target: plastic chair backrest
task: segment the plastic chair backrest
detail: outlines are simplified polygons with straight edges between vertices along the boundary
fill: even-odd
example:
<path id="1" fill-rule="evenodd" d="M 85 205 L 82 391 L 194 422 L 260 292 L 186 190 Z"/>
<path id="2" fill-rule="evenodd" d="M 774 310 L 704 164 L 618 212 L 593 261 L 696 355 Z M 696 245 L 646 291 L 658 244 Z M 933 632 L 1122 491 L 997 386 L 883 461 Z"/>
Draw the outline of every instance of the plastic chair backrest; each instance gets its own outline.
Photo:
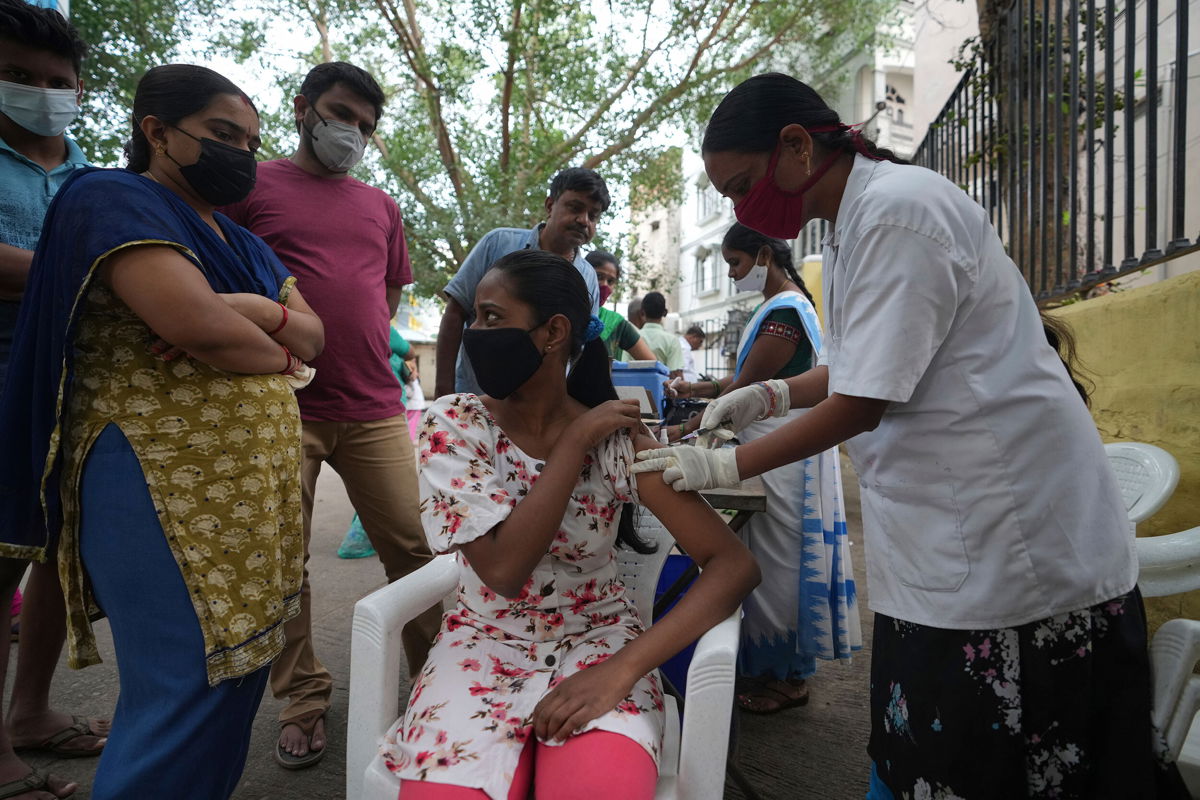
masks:
<path id="1" fill-rule="evenodd" d="M 1136 523 L 1145 520 L 1159 510 L 1171 496 L 1179 481 L 1179 467 L 1173 456 L 1161 448 L 1149 444 L 1133 442 L 1119 442 L 1104 445 L 1109 462 L 1116 476 L 1130 520 Z"/>
<path id="2" fill-rule="evenodd" d="M 674 544 L 674 539 L 658 519 L 645 508 L 640 508 L 637 527 L 640 538 L 658 547 L 654 553 L 643 555 L 625 547 L 618 547 L 616 553 L 618 574 L 635 605 L 644 624 L 649 625 L 653 623 L 653 607 L 658 578 Z"/>

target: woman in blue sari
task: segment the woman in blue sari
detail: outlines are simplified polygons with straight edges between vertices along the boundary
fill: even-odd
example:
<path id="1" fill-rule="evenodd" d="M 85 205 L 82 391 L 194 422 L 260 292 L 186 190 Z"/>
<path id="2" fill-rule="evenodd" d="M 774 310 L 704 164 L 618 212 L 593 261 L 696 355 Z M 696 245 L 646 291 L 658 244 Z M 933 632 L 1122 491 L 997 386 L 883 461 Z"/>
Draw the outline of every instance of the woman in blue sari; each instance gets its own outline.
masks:
<path id="1" fill-rule="evenodd" d="M 264 242 L 213 210 L 245 196 L 253 186 L 259 122 L 255 108 L 236 85 L 205 67 L 174 65 L 151 69 L 138 84 L 128 170 L 81 169 L 62 186 L 48 212 L 20 316 L 0 416 L 1 555 L 13 558 L 57 558 L 67 603 L 71 665 L 84 666 L 99 661 L 87 614 L 92 602 L 109 616 L 122 686 L 112 730 L 95 778 L 93 799 L 145 797 L 229 798 L 239 779 L 270 663 L 283 646 L 283 622 L 297 612 L 303 563 L 299 468 L 300 424 L 294 392 L 312 372 L 303 364 L 323 347 L 323 327 Z"/>
<path id="2" fill-rule="evenodd" d="M 861 647 L 861 631 L 849 552 L 837 448 L 766 473 L 761 478 L 768 498 L 766 511 L 753 517 L 742 532 L 763 573 L 762 583 L 744 602 L 738 704 L 746 712 L 765 714 L 804 704 L 810 699 L 806 679 L 816 672 L 816 659 L 847 659 Z M 717 381 L 671 382 L 671 386 L 683 397 L 715 397 L 756 382 L 791 377 L 814 367 L 821 347 L 820 325 L 806 287 L 794 270 L 789 246 L 736 223 L 725 234 L 722 251 L 738 291 L 761 291 L 764 297 L 742 332 L 734 376 Z M 798 408 L 786 416 L 759 422 L 738 432 L 743 442 L 758 438 L 806 412 Z M 672 440 L 699 427 L 700 414 L 682 426 L 673 426 L 669 433 Z"/>

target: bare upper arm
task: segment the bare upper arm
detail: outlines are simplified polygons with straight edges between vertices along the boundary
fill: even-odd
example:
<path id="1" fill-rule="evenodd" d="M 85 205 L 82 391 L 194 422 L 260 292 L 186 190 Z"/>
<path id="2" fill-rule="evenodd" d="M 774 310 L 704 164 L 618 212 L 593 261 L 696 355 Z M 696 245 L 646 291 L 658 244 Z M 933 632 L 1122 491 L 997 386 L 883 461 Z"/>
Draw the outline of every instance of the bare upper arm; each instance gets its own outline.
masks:
<path id="1" fill-rule="evenodd" d="M 186 350 L 201 350 L 233 341 L 242 333 L 258 331 L 257 327 L 218 297 L 196 265 L 175 248 L 158 245 L 139 245 L 121 250 L 106 259 L 100 266 L 100 276 L 112 289 L 159 337 Z"/>
<path id="2" fill-rule="evenodd" d="M 724 520 L 698 492 L 677 492 L 662 480 L 660 472 L 635 474 L 640 503 L 661 521 L 686 553 L 701 567 L 719 553 L 745 549 L 743 544 L 737 539 Z M 635 439 L 634 445 L 637 450 L 656 448 L 663 445 L 640 433 Z"/>

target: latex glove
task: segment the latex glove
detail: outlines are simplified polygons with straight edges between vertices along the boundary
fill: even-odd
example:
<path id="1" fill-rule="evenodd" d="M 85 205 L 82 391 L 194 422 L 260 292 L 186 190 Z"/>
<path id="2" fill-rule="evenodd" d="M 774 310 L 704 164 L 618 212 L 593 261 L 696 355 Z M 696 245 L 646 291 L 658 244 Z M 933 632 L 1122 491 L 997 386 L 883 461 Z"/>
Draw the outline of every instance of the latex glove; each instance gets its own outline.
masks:
<path id="1" fill-rule="evenodd" d="M 284 376 L 290 387 L 294 390 L 302 389 L 311 383 L 315 377 L 316 369 L 307 364 L 304 364 L 290 375 Z"/>
<path id="2" fill-rule="evenodd" d="M 710 431 L 705 444 L 713 444 L 712 439 L 727 440 L 751 423 L 773 416 L 783 417 L 789 412 L 790 394 L 787 384 L 784 380 L 773 379 L 765 382 L 775 394 L 775 406 L 772 411 L 770 393 L 766 387 L 758 384 L 740 388 L 715 399 L 708 404 L 703 414 L 701 427 Z"/>
<path id="3" fill-rule="evenodd" d="M 721 488 L 740 488 L 741 480 L 737 467 L 735 454 L 736 448 L 727 448 L 711 450 L 690 446 L 643 450 L 636 454 L 637 463 L 630 469 L 633 473 L 662 471 L 663 481 L 679 492 Z"/>

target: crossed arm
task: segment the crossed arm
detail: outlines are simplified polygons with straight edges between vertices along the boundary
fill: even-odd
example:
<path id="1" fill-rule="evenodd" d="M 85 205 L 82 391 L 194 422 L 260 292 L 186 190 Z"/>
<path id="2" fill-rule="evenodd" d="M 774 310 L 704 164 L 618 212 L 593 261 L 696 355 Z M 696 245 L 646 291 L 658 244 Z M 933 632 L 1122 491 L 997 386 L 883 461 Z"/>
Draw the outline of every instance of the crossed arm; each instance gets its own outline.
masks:
<path id="1" fill-rule="evenodd" d="M 325 342 L 322 323 L 296 290 L 288 298 L 288 322 L 280 331 L 268 336 L 282 321 L 282 310 L 274 300 L 250 293 L 216 294 L 196 266 L 176 250 L 167 246 L 147 245 L 128 248 L 109 257 L 99 268 L 99 277 L 162 339 L 204 363 L 227 371 L 248 374 L 278 373 L 288 366 L 281 344 L 303 361 L 319 355 Z"/>

